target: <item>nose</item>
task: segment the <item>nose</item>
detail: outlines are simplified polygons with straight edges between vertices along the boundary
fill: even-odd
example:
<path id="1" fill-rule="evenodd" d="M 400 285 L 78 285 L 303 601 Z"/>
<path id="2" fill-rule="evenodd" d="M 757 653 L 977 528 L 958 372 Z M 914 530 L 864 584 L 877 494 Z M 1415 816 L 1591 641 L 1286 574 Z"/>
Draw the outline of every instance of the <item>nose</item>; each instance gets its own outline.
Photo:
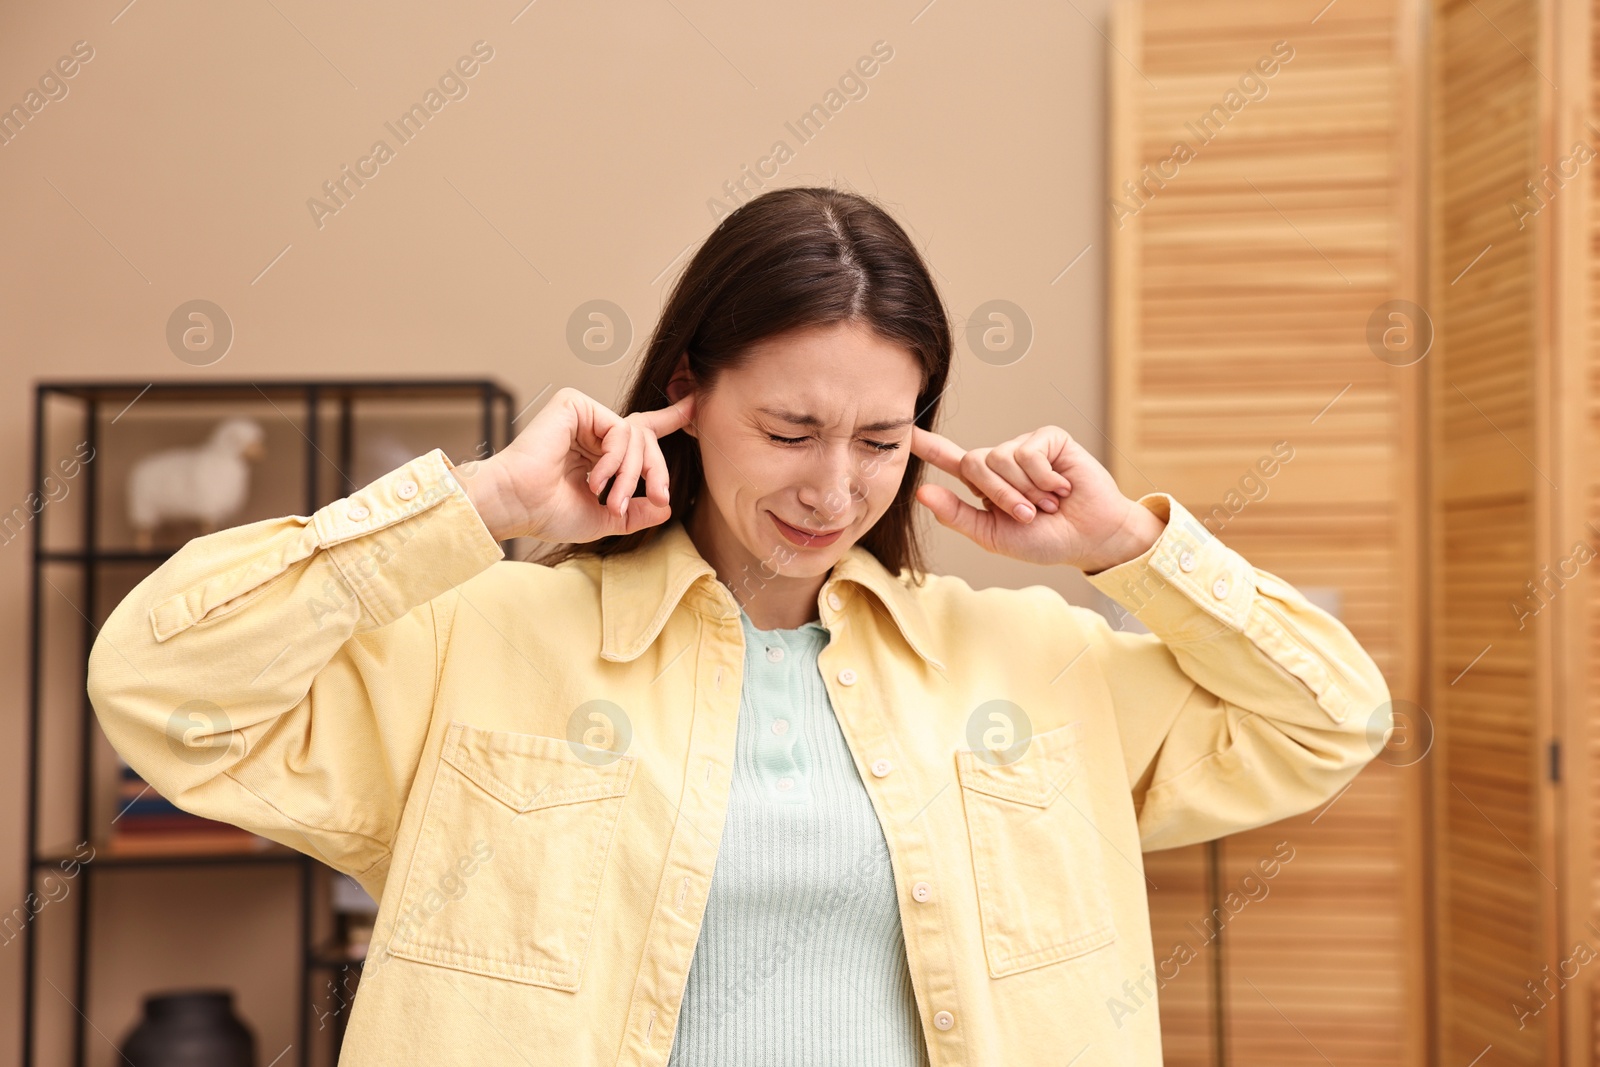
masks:
<path id="1" fill-rule="evenodd" d="M 856 458 L 852 454 L 850 441 L 827 446 L 807 469 L 807 476 L 798 494 L 801 504 L 810 510 L 818 528 L 833 529 L 850 516 L 857 500 L 866 499 L 865 477 Z"/>

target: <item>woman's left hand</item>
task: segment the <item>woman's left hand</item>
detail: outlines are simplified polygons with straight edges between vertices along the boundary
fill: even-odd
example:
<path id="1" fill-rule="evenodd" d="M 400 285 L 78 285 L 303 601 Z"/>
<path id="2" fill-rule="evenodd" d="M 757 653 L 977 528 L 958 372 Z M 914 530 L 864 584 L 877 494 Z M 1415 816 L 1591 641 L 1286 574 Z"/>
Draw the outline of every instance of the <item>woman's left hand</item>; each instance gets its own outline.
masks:
<path id="1" fill-rule="evenodd" d="M 995 446 L 966 450 L 936 433 L 914 426 L 911 444 L 912 453 L 960 480 L 981 500 L 982 508 L 971 506 L 946 487 L 924 483 L 915 496 L 942 524 L 963 534 L 986 550 L 1020 560 L 1047 565 L 1070 564 L 1091 574 L 1143 554 L 1165 528 L 1161 518 L 1124 495 L 1104 467 L 1062 428 L 1048 425 Z M 1026 508 L 1025 517 L 1014 517 L 1018 506 Z"/>

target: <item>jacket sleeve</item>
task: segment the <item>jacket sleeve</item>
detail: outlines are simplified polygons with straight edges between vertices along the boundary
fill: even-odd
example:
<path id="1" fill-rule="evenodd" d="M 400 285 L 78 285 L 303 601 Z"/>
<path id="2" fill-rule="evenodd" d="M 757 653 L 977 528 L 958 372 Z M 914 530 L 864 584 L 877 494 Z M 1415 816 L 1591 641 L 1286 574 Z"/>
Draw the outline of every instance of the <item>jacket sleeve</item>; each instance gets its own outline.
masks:
<path id="1" fill-rule="evenodd" d="M 138 584 L 113 610 L 91 648 L 87 676 L 88 695 L 109 742 L 154 789 L 185 811 L 240 826 L 317 858 L 357 878 L 388 858 L 431 719 L 446 612 L 433 600 L 504 557 L 439 450 L 435 449 L 310 515 L 270 519 L 212 533 L 190 541 Z"/>
<path id="2" fill-rule="evenodd" d="M 1139 557 L 1086 576 L 1090 583 L 1126 609 L 1151 632 L 1141 634 L 1113 628 L 1097 613 L 1092 613 L 1090 647 L 1110 688 L 1145 852 L 1206 841 L 1302 813 L 1335 797 L 1382 748 L 1392 722 L 1389 689 L 1378 667 L 1343 624 L 1275 575 L 1255 567 L 1223 543 L 1169 494 L 1157 492 L 1138 500 L 1167 524 L 1155 543 Z"/>

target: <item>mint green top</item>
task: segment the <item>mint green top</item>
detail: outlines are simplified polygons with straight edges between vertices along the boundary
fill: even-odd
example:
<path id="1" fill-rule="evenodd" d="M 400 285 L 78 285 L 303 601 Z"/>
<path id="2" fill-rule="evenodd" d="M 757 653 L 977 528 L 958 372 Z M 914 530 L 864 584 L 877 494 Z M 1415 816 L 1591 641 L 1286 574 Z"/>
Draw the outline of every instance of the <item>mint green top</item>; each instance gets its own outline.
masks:
<path id="1" fill-rule="evenodd" d="M 741 609 L 746 648 L 731 795 L 699 938 L 689 971 L 668 1067 L 925 1067 L 928 1061 L 907 961 L 887 843 L 834 712 L 817 663 L 830 635 L 820 621 L 789 629 L 758 630 Z"/>

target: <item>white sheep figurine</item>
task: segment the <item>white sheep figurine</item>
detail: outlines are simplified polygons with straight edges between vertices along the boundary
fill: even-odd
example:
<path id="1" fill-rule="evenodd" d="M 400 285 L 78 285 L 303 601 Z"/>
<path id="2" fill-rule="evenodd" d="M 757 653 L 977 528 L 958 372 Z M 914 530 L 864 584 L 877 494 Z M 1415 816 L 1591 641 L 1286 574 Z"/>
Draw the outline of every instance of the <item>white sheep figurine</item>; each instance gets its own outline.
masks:
<path id="1" fill-rule="evenodd" d="M 218 424 L 206 443 L 197 447 L 167 449 L 142 458 L 132 467 L 127 484 L 128 514 L 139 550 L 151 549 L 156 528 L 167 520 L 198 520 L 202 535 L 218 529 L 239 512 L 248 496 L 250 477 L 249 463 L 264 456 L 264 431 L 254 420 L 232 417 Z"/>

